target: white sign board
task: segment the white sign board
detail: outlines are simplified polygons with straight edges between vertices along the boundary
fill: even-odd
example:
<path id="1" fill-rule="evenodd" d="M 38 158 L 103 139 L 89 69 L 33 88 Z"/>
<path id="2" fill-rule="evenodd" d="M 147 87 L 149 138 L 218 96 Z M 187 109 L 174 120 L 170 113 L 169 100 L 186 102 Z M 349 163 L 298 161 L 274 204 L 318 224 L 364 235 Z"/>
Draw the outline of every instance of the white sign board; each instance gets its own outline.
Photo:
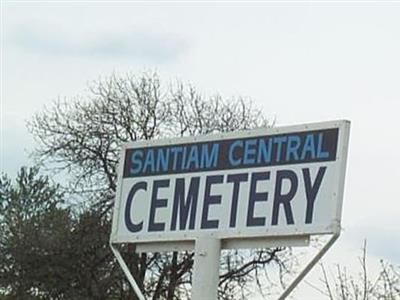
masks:
<path id="1" fill-rule="evenodd" d="M 287 127 L 266 128 L 230 133 L 162 140 L 144 141 L 128 143 L 123 147 L 120 165 L 111 239 L 111 243 L 133 243 L 194 240 L 200 237 L 211 236 L 220 239 L 255 237 L 270 237 L 333 233 L 339 233 L 340 226 L 344 179 L 350 123 L 346 121 L 327 122 Z"/>

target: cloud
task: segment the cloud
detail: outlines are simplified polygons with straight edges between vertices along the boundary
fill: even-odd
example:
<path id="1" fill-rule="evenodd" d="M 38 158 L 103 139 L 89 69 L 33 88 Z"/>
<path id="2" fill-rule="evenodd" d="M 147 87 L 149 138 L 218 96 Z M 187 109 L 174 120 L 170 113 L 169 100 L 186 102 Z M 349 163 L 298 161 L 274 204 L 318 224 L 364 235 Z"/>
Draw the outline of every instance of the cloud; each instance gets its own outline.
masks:
<path id="1" fill-rule="evenodd" d="M 9 37 L 6 41 L 20 50 L 37 54 L 57 56 L 74 56 L 100 58 L 131 59 L 142 61 L 162 63 L 175 60 L 187 50 L 188 46 L 187 40 L 173 34 L 160 32 L 149 31 L 127 30 L 126 32 L 112 33 L 102 32 L 80 33 L 73 35 L 46 29 L 19 27 L 11 33 Z"/>
<path id="2" fill-rule="evenodd" d="M 23 119 L 18 113 L 3 111 L 1 116 L 0 137 L 1 135 L 0 150 L 1 155 L 0 160 L 0 173 L 4 172 L 10 176 L 15 177 L 20 167 L 26 165 L 30 165 L 34 162 L 29 160 L 29 152 L 34 148 L 34 141 L 32 137 L 25 126 Z"/>
<path id="3" fill-rule="evenodd" d="M 367 251 L 378 258 L 382 258 L 394 264 L 400 264 L 400 259 L 399 255 L 400 251 L 400 236 L 397 225 L 398 223 L 398 216 L 395 214 L 386 213 L 384 218 L 377 216 L 375 220 L 366 220 L 355 226 L 347 228 L 343 235 L 345 240 L 356 247 L 361 247 L 363 239 L 366 239 L 367 243 Z"/>

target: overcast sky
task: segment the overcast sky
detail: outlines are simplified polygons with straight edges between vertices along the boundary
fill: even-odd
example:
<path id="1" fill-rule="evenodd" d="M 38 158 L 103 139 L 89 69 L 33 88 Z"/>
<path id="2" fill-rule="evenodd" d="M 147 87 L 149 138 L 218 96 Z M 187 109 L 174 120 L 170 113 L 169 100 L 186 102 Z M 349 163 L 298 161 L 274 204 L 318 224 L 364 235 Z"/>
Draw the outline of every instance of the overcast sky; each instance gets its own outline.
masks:
<path id="1" fill-rule="evenodd" d="M 336 262 L 355 258 L 364 238 L 368 239 L 368 249 L 373 259 L 384 258 L 400 265 L 400 197 L 398 189 L 400 174 L 400 3 L 389 2 L 349 3 L 340 2 L 332 3 L 277 2 L 244 4 L 182 3 L 61 3 L 3 2 L 1 18 L 2 27 L 1 170 L 14 175 L 19 167 L 30 162 L 27 155 L 35 146 L 25 126 L 25 121 L 57 97 L 69 97 L 85 93 L 87 82 L 115 72 L 141 72 L 145 70 L 157 70 L 166 81 L 176 78 L 190 82 L 205 94 L 221 93 L 225 97 L 242 95 L 251 98 L 262 108 L 270 119 L 276 118 L 277 126 L 336 119 L 349 119 L 352 123 L 343 215 L 344 231 L 339 241 L 328 255 L 327 260 Z"/>

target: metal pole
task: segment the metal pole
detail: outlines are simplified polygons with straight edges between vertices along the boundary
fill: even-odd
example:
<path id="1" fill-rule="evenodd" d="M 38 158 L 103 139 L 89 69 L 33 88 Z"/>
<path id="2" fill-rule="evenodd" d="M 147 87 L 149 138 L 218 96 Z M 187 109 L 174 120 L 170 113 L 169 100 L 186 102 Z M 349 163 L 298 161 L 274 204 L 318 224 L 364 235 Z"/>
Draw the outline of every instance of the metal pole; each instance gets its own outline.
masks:
<path id="1" fill-rule="evenodd" d="M 218 295 L 219 272 L 220 260 L 221 241 L 215 238 L 201 237 L 196 240 L 195 245 L 195 251 L 194 266 L 192 288 L 192 300 L 216 300 Z"/>
<path id="2" fill-rule="evenodd" d="M 136 282 L 134 278 L 124 260 L 117 248 L 114 247 L 112 243 L 110 243 L 110 247 L 116 258 L 127 278 L 139 300 L 146 300 L 146 299 Z"/>
<path id="3" fill-rule="evenodd" d="M 334 234 L 327 242 L 322 248 L 311 260 L 297 276 L 286 289 L 280 296 L 277 300 L 282 300 L 286 299 L 293 290 L 307 274 L 312 268 L 322 257 L 329 249 L 339 237 L 339 234 Z"/>

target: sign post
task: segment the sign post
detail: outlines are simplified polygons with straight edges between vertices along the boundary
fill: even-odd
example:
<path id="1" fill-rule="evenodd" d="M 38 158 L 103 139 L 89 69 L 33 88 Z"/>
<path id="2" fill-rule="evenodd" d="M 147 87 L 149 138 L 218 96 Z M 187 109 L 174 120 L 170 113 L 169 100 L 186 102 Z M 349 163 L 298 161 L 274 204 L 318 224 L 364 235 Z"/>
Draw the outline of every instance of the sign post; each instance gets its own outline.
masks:
<path id="1" fill-rule="evenodd" d="M 293 282 L 280 299 L 284 299 L 308 271 L 329 248 L 340 234 L 340 227 L 344 180 L 350 123 L 346 121 L 325 122 L 285 127 L 265 128 L 231 133 L 163 140 L 144 141 L 129 143 L 123 146 L 118 174 L 118 184 L 110 243 L 114 253 L 132 286 L 141 299 L 145 299 L 125 264 L 115 245 L 119 243 L 135 243 L 137 252 L 195 250 L 192 296 L 193 300 L 216 300 L 219 275 L 220 249 L 273 247 L 282 246 L 308 246 L 310 234 L 330 234 L 334 237 L 309 264 Z"/>
<path id="2" fill-rule="evenodd" d="M 195 255 L 192 288 L 192 299 L 217 299 L 217 295 L 219 278 L 219 271 L 221 244 L 219 239 L 204 237 L 200 237 L 195 242 Z"/>

